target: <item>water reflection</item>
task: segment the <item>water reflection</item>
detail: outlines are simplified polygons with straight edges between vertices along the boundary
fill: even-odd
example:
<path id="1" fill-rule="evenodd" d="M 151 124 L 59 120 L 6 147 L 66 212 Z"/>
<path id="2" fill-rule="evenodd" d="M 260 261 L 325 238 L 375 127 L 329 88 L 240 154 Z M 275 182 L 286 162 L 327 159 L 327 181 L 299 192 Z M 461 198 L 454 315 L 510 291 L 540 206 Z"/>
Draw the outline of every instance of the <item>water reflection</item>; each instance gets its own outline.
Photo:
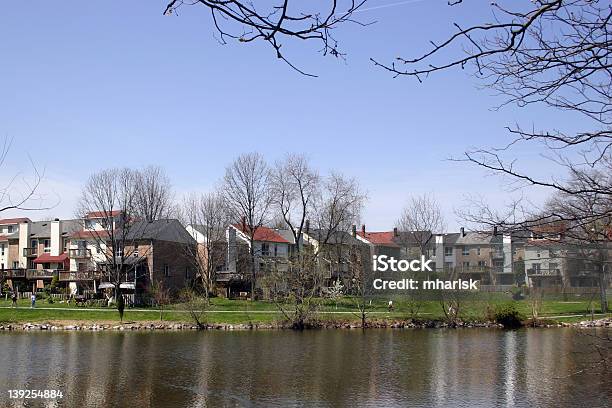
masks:
<path id="1" fill-rule="evenodd" d="M 127 406 L 133 407 L 166 406 L 208 407 L 213 406 L 439 406 L 458 407 L 581 405 L 590 406 L 606 406 L 612 393 L 595 373 L 566 377 L 582 366 L 589 356 L 582 352 L 587 346 L 587 340 L 570 329 L 505 331 L 471 329 L 467 330 L 400 330 L 279 332 L 129 333 L 0 333 L 0 378 L 4 378 L 0 406 L 22 406 L 20 401 L 8 400 L 7 389 L 60 389 L 64 394 L 63 400 L 30 402 L 30 406 L 85 406 L 94 407 Z"/>

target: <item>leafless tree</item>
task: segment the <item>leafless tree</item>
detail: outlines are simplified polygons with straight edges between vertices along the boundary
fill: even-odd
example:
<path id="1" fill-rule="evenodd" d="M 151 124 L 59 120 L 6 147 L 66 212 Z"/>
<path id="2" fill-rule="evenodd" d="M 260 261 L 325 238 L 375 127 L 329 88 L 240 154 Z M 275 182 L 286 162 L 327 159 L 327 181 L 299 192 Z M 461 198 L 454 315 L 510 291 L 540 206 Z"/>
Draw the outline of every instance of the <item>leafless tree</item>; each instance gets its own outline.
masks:
<path id="1" fill-rule="evenodd" d="M 23 177 L 20 172 L 9 176 L 4 170 L 2 172 L 3 176 L 8 176 L 0 187 L 0 213 L 10 210 L 15 210 L 28 211 L 50 209 L 54 205 L 34 205 L 34 201 L 41 201 L 40 192 L 40 187 L 44 177 L 44 173 L 39 170 L 30 159 L 32 171 L 32 177 Z M 0 144 L 0 169 L 2 169 L 9 154 L 12 143 L 12 139 L 6 137 L 1 139 Z"/>
<path id="2" fill-rule="evenodd" d="M 347 243 L 343 241 L 351 226 L 358 219 L 365 197 L 357 182 L 338 173 L 333 173 L 325 178 L 320 178 L 315 171 L 310 168 L 303 156 L 293 155 L 277 166 L 274 178 L 275 205 L 280 211 L 287 226 L 293 231 L 296 247 L 288 261 L 288 272 L 278 278 L 285 284 L 273 292 L 273 299 L 287 320 L 291 321 L 295 329 L 303 329 L 314 316 L 319 305 L 318 300 L 324 280 L 323 270 L 336 260 L 340 263 L 348 260 Z M 313 238 L 314 242 L 303 242 L 304 233 Z"/>
<path id="3" fill-rule="evenodd" d="M 193 1 L 179 0 L 170 0 L 163 13 L 167 15 L 175 14 L 183 5 L 199 5 L 206 8 L 210 11 L 213 24 L 216 31 L 219 35 L 219 41 L 224 45 L 228 39 L 244 43 L 263 41 L 271 46 L 277 57 L 302 74 L 314 76 L 301 70 L 290 62 L 285 56 L 283 44 L 293 39 L 319 43 L 323 54 L 338 57 L 344 56 L 332 32 L 339 26 L 348 22 L 365 25 L 353 19 L 353 14 L 364 4 L 365 0 L 356 1 L 352 0 L 338 1 L 334 0 L 315 4 L 284 0 L 277 0 L 273 2 L 230 0 L 197 0 Z"/>
<path id="4" fill-rule="evenodd" d="M 580 114 L 592 124 L 593 128 L 569 134 L 559 130 L 548 131 L 526 130 L 519 127 L 508 128 L 512 139 L 500 147 L 467 151 L 462 159 L 498 174 L 508 176 L 519 187 L 527 185 L 547 188 L 567 194 L 598 193 L 611 196 L 609 186 L 593 183 L 577 188 L 558 178 L 543 178 L 521 171 L 515 160 L 505 159 L 519 144 L 527 142 L 543 144 L 550 151 L 551 165 L 559 164 L 567 168 L 570 173 L 579 172 L 586 167 L 597 167 L 605 157 L 609 157 L 612 144 L 612 124 L 610 90 L 612 86 L 610 21 L 612 10 L 609 2 L 596 0 L 538 0 L 527 3 L 514 2 L 505 7 L 498 3 L 491 3 L 492 20 L 466 27 L 455 24 L 456 32 L 446 39 L 432 43 L 432 50 L 413 58 L 399 58 L 391 64 L 375 63 L 396 75 L 414 77 L 420 81 L 439 71 L 473 66 L 475 74 L 488 88 L 493 88 L 506 97 L 502 106 L 512 104 L 522 107 L 539 104 Z M 460 0 L 448 3 L 461 8 Z"/>
<path id="5" fill-rule="evenodd" d="M 565 239 L 575 252 L 574 256 L 579 259 L 582 268 L 588 265 L 590 270 L 597 278 L 600 294 L 600 301 L 602 313 L 606 313 L 608 309 L 606 291 L 609 284 L 609 274 L 612 267 L 612 219 L 608 214 L 612 214 L 612 196 L 596 192 L 570 194 L 562 192 L 553 196 L 547 204 L 547 214 L 552 214 L 551 218 L 562 221 L 566 227 L 563 232 Z M 603 172 L 597 169 L 574 174 L 568 183 L 571 188 L 583 189 L 594 181 L 601 185 L 607 184 L 612 190 L 612 162 L 606 159 L 607 171 Z"/>
<path id="6" fill-rule="evenodd" d="M 172 205 L 172 190 L 170 181 L 163 168 L 156 166 L 149 166 L 135 173 L 136 181 L 136 204 L 137 202 L 136 215 L 140 218 L 148 221 L 152 221 L 164 218 L 168 218 Z"/>
<path id="7" fill-rule="evenodd" d="M 163 321 L 163 310 L 165 306 L 169 304 L 171 299 L 169 290 L 164 284 L 162 280 L 157 280 L 152 282 L 150 290 L 154 300 L 159 310 L 160 314 L 160 321 Z"/>
<path id="8" fill-rule="evenodd" d="M 149 222 L 154 220 L 140 218 L 142 208 L 153 208 L 157 209 L 149 214 L 158 216 L 167 212 L 165 194 L 151 194 L 146 192 L 146 188 L 138 184 L 143 180 L 138 171 L 127 168 L 119 169 L 115 168 L 101 171 L 90 176 L 82 191 L 77 208 L 77 216 L 86 221 L 93 216 L 100 221 L 98 225 L 91 228 L 84 224 L 84 232 L 98 250 L 96 255 L 98 263 L 103 265 L 103 269 L 108 275 L 109 282 L 114 285 L 115 297 L 119 313 L 122 320 L 125 306 L 121 286 L 129 272 L 136 274 L 136 265 L 135 258 L 142 259 L 151 248 L 144 249 L 138 246 L 147 233 Z M 157 183 L 151 182 L 148 187 L 158 190 Z M 149 201 L 146 205 L 138 200 L 144 197 Z M 160 198 L 163 202 L 157 203 L 153 201 L 154 196 Z"/>
<path id="9" fill-rule="evenodd" d="M 215 273 L 217 269 L 225 264 L 226 238 L 226 228 L 231 222 L 226 203 L 220 192 L 215 192 L 199 195 L 191 195 L 184 200 L 182 211 L 185 219 L 185 223 L 197 232 L 199 239 L 196 247 L 189 246 L 185 249 L 191 252 L 187 255 L 192 261 L 196 270 L 203 290 L 206 296 L 213 290 L 215 282 Z"/>
<path id="10" fill-rule="evenodd" d="M 399 237 L 400 242 L 407 248 L 414 244 L 419 252 L 418 255 L 426 255 L 432 243 L 431 241 L 433 234 L 443 232 L 446 226 L 445 221 L 437 201 L 432 195 L 425 194 L 420 196 L 415 196 L 411 198 L 403 209 L 400 217 L 397 222 L 400 236 Z"/>
<path id="11" fill-rule="evenodd" d="M 254 242 L 254 238 L 259 228 L 263 226 L 268 219 L 272 202 L 272 196 L 270 192 L 270 170 L 263 157 L 258 153 L 247 153 L 239 156 L 226 170 L 223 182 L 222 192 L 230 214 L 241 223 L 245 233 L 249 240 L 249 245 L 251 276 L 251 299 L 255 300 L 256 276 L 256 256 Z"/>
<path id="12" fill-rule="evenodd" d="M 277 162 L 271 175 L 273 204 L 279 212 L 286 227 L 291 230 L 296 244 L 295 250 L 299 252 L 301 248 L 300 242 L 305 224 L 313 210 L 316 198 L 321 194 L 321 181 L 317 172 L 311 168 L 305 156 L 294 154 L 286 155 L 285 161 Z"/>

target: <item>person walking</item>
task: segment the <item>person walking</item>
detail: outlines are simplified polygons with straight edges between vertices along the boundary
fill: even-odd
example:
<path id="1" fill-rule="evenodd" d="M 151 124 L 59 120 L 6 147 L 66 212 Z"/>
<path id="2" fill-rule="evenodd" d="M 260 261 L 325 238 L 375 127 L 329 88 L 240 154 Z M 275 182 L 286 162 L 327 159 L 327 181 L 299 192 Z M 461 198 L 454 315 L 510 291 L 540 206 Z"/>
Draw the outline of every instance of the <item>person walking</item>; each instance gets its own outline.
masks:
<path id="1" fill-rule="evenodd" d="M 11 298 L 12 302 L 12 307 L 17 307 L 17 297 L 16 292 L 12 292 Z"/>
<path id="2" fill-rule="evenodd" d="M 394 307 L 393 305 L 393 301 L 391 300 L 389 300 L 388 305 L 388 310 L 389 312 L 393 311 Z"/>
<path id="3" fill-rule="evenodd" d="M 31 299 L 31 308 L 35 308 L 36 300 L 36 295 L 33 293 L 32 292 Z"/>

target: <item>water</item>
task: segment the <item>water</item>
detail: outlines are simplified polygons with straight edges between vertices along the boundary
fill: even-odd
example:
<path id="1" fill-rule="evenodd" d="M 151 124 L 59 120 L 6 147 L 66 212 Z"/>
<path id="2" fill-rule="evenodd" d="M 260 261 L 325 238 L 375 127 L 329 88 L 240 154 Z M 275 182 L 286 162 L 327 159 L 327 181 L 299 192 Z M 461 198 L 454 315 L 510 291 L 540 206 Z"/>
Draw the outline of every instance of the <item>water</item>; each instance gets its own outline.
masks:
<path id="1" fill-rule="evenodd" d="M 601 370 L 572 374 L 588 366 L 594 355 L 590 337 L 579 335 L 572 329 L 545 329 L 508 332 L 489 329 L 430 330 L 382 330 L 350 330 L 292 331 L 126 333 L 122 332 L 0 333 L 0 373 L 1 385 L 0 406 L 22 406 L 23 401 L 9 400 L 7 389 L 57 389 L 63 392 L 63 399 L 28 401 L 25 406 L 149 407 L 286 406 L 459 407 L 539 407 L 562 406 L 608 407 L 612 396 L 610 378 L 603 376 Z"/>

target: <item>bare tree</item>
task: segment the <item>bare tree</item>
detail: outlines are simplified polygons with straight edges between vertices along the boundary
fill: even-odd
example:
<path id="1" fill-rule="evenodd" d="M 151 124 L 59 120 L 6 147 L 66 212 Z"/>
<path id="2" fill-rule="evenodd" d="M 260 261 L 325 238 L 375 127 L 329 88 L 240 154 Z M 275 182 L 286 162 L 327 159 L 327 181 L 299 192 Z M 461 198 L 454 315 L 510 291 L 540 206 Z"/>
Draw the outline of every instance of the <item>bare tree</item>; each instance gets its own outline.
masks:
<path id="1" fill-rule="evenodd" d="M 118 310 L 122 320 L 125 306 L 121 286 L 129 273 L 137 274 L 137 263 L 134 259 L 140 260 L 148 254 L 144 253 L 150 250 L 150 246 L 144 251 L 139 246 L 143 238 L 148 232 L 149 221 L 154 220 L 140 218 L 140 211 L 145 207 L 157 209 L 149 214 L 158 216 L 167 212 L 165 205 L 169 204 L 164 201 L 157 203 L 153 201 L 152 197 L 160 197 L 163 201 L 167 195 L 161 194 L 150 194 L 146 192 L 146 187 L 138 185 L 142 178 L 139 172 L 128 168 L 103 170 L 90 176 L 82 191 L 77 210 L 77 216 L 85 221 L 83 232 L 89 240 L 93 241 L 96 248 L 96 268 L 102 268 L 107 274 L 109 281 L 114 287 L 114 292 Z M 87 220 L 97 220 L 96 225 L 91 226 L 87 225 Z M 147 197 L 148 203 L 144 204 L 139 201 L 143 197 Z M 156 183 L 152 183 L 148 185 L 157 191 Z"/>
<path id="2" fill-rule="evenodd" d="M 272 2 L 232 0 L 198 0 L 194 1 L 176 0 L 170 0 L 163 13 L 167 15 L 175 14 L 183 5 L 199 5 L 206 8 L 210 11 L 213 24 L 219 36 L 219 41 L 224 45 L 228 39 L 244 43 L 250 43 L 256 41 L 264 41 L 271 46 L 277 57 L 302 74 L 313 76 L 299 69 L 286 58 L 282 47 L 284 42 L 293 39 L 319 43 L 323 54 L 338 57 L 344 56 L 333 34 L 333 30 L 344 23 L 350 22 L 365 25 L 353 19 L 353 14 L 364 4 L 365 0 L 357 1 L 353 0 L 339 1 L 334 0 L 317 4 L 307 3 L 285 0 L 279 0 Z"/>
<path id="3" fill-rule="evenodd" d="M 39 194 L 40 186 L 43 180 L 44 175 L 34 164 L 31 159 L 32 175 L 30 178 L 24 177 L 19 172 L 8 177 L 0 188 L 0 213 L 10 210 L 15 210 L 28 211 L 49 209 L 54 206 L 46 206 L 34 205 L 33 202 L 42 199 Z M 0 170 L 4 166 L 12 145 L 12 139 L 4 137 L 0 142 Z M 1 172 L 6 176 L 6 171 Z"/>
<path id="4" fill-rule="evenodd" d="M 249 242 L 251 277 L 251 299 L 255 301 L 256 275 L 256 256 L 254 242 L 254 238 L 258 230 L 268 220 L 272 199 L 270 191 L 270 171 L 263 157 L 258 153 L 241 154 L 226 170 L 223 182 L 222 193 L 231 215 L 242 223 L 243 233 L 247 235 Z"/>
<path id="5" fill-rule="evenodd" d="M 149 166 L 135 173 L 136 181 L 136 216 L 147 221 L 152 221 L 164 218 L 168 218 L 172 205 L 172 190 L 170 181 L 163 168 L 156 166 Z"/>
<path id="6" fill-rule="evenodd" d="M 157 280 L 151 283 L 151 293 L 160 313 L 160 321 L 163 321 L 163 310 L 165 306 L 169 304 L 171 299 L 169 290 L 164 284 L 162 280 Z"/>
<path id="7" fill-rule="evenodd" d="M 419 252 L 418 255 L 426 255 L 431 244 L 432 234 L 443 232 L 446 227 L 445 221 L 437 201 L 433 196 L 426 194 L 419 196 L 415 196 L 411 198 L 403 209 L 400 217 L 397 221 L 399 232 L 399 240 L 407 249 L 414 244 Z"/>
<path id="8" fill-rule="evenodd" d="M 565 239 L 575 252 L 574 256 L 580 261 L 578 267 L 585 268 L 588 264 L 591 273 L 597 278 L 597 284 L 600 290 L 600 301 L 602 313 L 607 313 L 608 308 L 606 291 L 609 284 L 608 274 L 612 268 L 612 219 L 604 214 L 612 214 L 612 196 L 595 192 L 579 194 L 560 193 L 553 196 L 547 204 L 547 214 L 552 214 L 552 218 L 563 221 Z M 603 172 L 596 169 L 586 172 L 574 174 L 568 184 L 571 188 L 582 189 L 595 180 L 601 185 L 607 184 L 612 190 L 612 161 L 606 161 L 609 171 Z"/>
<path id="9" fill-rule="evenodd" d="M 601 0 L 537 0 L 529 3 L 511 2 L 507 7 L 491 2 L 492 19 L 465 28 L 455 24 L 456 32 L 447 38 L 433 43 L 430 51 L 412 58 L 399 58 L 391 64 L 375 63 L 398 76 L 413 77 L 420 81 L 440 71 L 471 66 L 477 78 L 506 97 L 501 106 L 512 104 L 522 107 L 538 104 L 579 114 L 592 124 L 592 128 L 569 134 L 560 130 L 529 130 L 519 127 L 507 128 L 511 136 L 509 142 L 494 148 L 482 148 L 469 151 L 460 159 L 509 178 L 515 187 L 536 186 L 567 194 L 597 193 L 610 196 L 612 192 L 607 185 L 592 181 L 579 187 L 568 184 L 567 179 L 541 177 L 522 171 L 515 159 L 506 159 L 520 143 L 538 143 L 548 150 L 551 165 L 561 165 L 571 174 L 601 165 L 603 159 L 610 156 L 612 141 L 612 124 L 610 91 L 612 84 L 610 48 L 612 44 L 609 24 L 612 12 L 609 2 Z M 511 205 L 515 211 L 530 206 L 518 200 Z M 452 6 L 461 7 L 462 0 L 448 2 Z"/>
<path id="10" fill-rule="evenodd" d="M 185 248 L 190 252 L 188 256 L 192 261 L 198 274 L 203 291 L 206 296 L 213 290 L 215 282 L 215 273 L 217 269 L 225 264 L 225 256 L 226 246 L 225 242 L 227 225 L 231 222 L 226 203 L 220 192 L 213 192 L 198 196 L 192 195 L 186 198 L 183 204 L 183 212 L 186 223 L 198 233 L 198 245 L 194 247 L 190 246 Z"/>
<path id="11" fill-rule="evenodd" d="M 317 172 L 311 168 L 305 156 L 293 154 L 286 156 L 285 161 L 277 162 L 271 177 L 273 202 L 280 213 L 284 223 L 292 232 L 296 245 L 295 249 L 298 253 L 301 248 L 300 242 L 305 224 L 313 210 L 316 198 L 321 194 L 321 187 L 320 178 Z"/>

